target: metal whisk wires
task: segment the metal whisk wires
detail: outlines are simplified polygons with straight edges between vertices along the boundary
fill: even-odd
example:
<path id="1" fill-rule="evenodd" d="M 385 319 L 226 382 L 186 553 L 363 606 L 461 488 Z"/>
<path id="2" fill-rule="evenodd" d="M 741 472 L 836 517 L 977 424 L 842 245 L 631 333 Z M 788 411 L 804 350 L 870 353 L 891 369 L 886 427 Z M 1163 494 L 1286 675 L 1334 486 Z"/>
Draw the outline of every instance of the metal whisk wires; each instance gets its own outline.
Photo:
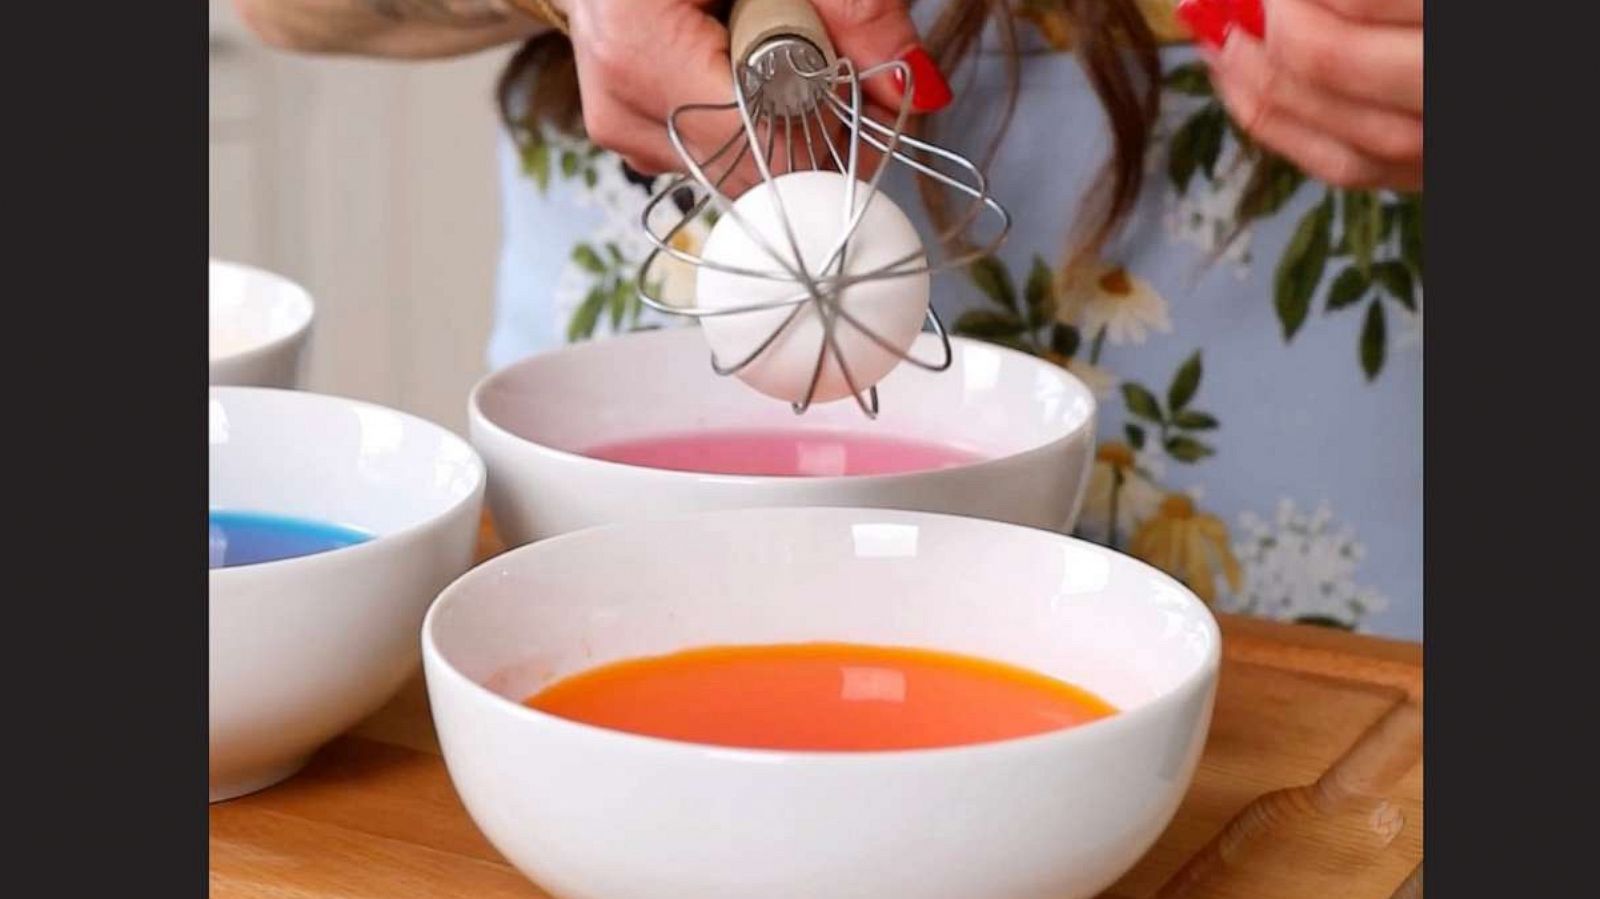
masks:
<path id="1" fill-rule="evenodd" d="M 1010 216 L 989 194 L 984 172 L 961 155 L 905 134 L 914 77 L 909 64 L 895 60 L 858 72 L 848 58 L 827 62 L 824 53 L 808 40 L 784 35 L 764 42 L 734 67 L 735 99 L 728 103 L 679 106 L 668 118 L 668 135 L 687 169 L 650 197 L 641 221 L 654 246 L 637 273 L 641 301 L 660 312 L 695 318 L 789 308 L 788 316 L 750 352 L 738 360 L 711 359 L 718 375 L 733 375 L 757 360 L 807 307 L 814 309 L 823 332 L 808 390 L 793 407 L 797 415 L 809 409 L 830 354 L 861 411 L 872 419 L 880 409 L 876 385 L 861 390 L 834 336 L 841 322 L 903 361 L 936 373 L 950 367 L 953 358 L 948 333 L 931 305 L 924 325 L 938 337 L 942 352 L 937 360 L 923 360 L 887 341 L 844 308 L 839 298 L 852 285 L 963 266 L 992 251 L 1007 237 Z M 937 238 L 938 257 L 918 249 L 867 272 L 845 273 L 850 244 L 892 161 L 967 197 L 968 202 Z M 772 191 L 788 254 L 742 217 L 722 187 L 748 160 L 766 183 L 792 170 L 835 170 L 848 176 L 841 232 L 820 266 L 808 270 L 779 191 Z M 657 265 L 663 254 L 692 266 L 710 266 L 730 274 L 795 284 L 796 294 L 781 299 L 715 309 L 673 303 L 659 295 Z M 750 269 L 712 261 L 674 245 L 674 239 L 710 209 L 740 225 L 777 268 Z M 680 120 L 688 116 L 725 114 L 736 110 L 742 126 L 704 159 L 696 159 L 685 142 Z M 876 120 L 866 111 L 862 83 L 874 77 L 895 78 L 906 86 L 892 126 Z M 994 224 L 990 237 L 970 240 L 967 231 L 985 211 Z M 860 178 L 865 146 L 875 154 L 868 177 Z M 865 190 L 864 202 L 857 202 L 857 189 Z M 662 218 L 672 223 L 662 231 Z"/>

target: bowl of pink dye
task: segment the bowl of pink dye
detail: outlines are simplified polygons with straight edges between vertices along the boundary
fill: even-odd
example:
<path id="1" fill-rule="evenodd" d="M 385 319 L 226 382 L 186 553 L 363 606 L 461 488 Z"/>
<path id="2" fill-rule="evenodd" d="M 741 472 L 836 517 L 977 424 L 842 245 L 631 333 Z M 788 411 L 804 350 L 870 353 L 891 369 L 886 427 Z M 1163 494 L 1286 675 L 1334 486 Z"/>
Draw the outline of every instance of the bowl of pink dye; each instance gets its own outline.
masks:
<path id="1" fill-rule="evenodd" d="M 1096 405 L 1089 388 L 1063 369 L 1027 354 L 971 339 L 952 338 L 953 365 L 939 374 L 902 364 L 879 385 L 880 413 L 870 420 L 851 399 L 815 406 L 803 414 L 711 369 L 704 340 L 696 328 L 683 327 L 609 338 L 532 356 L 486 376 L 474 389 L 469 400 L 470 439 L 488 466 L 487 499 L 499 536 L 512 546 L 599 524 L 716 509 L 785 506 L 850 506 L 950 513 L 1060 531 L 1070 530 L 1079 512 L 1092 461 Z M 920 359 L 939 358 L 938 338 L 924 333 L 913 350 Z"/>

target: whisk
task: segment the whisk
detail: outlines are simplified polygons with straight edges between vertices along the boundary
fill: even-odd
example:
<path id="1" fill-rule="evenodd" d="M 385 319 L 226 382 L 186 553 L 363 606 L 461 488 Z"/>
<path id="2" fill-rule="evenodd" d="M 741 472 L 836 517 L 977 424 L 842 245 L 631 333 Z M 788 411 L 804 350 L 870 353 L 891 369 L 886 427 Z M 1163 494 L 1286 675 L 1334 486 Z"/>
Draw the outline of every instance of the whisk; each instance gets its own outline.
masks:
<path id="1" fill-rule="evenodd" d="M 993 251 L 1005 239 L 1011 224 L 1007 211 L 989 195 L 986 176 L 973 162 L 956 153 L 905 134 L 914 88 L 912 67 L 898 59 L 858 71 L 851 60 L 837 56 L 818 17 L 807 0 L 736 0 L 729 15 L 730 51 L 735 97 L 728 103 L 697 103 L 678 107 L 667 117 L 668 136 L 686 168 L 650 197 L 641 221 L 654 247 L 638 270 L 640 300 L 660 312 L 700 319 L 788 308 L 780 326 L 740 359 L 710 359 L 717 375 L 734 375 L 753 364 L 808 307 L 822 324 L 816 363 L 803 397 L 791 404 L 798 415 L 812 406 L 829 352 L 858 407 L 870 419 L 879 413 L 877 384 L 861 389 L 838 345 L 838 328 L 848 326 L 899 360 L 936 373 L 950 368 L 953 356 L 947 331 L 933 307 L 928 305 L 923 327 L 939 337 L 940 358 L 920 359 L 877 334 L 839 301 L 845 291 L 855 285 L 963 266 Z M 772 192 L 790 257 L 744 218 L 721 188 L 748 157 L 767 184 L 786 172 L 829 169 L 847 175 L 842 230 L 822 265 L 808 271 L 779 191 Z M 968 201 L 937 237 L 935 248 L 922 247 L 868 271 L 847 273 L 844 264 L 852 241 L 891 161 L 966 196 Z M 709 266 L 730 274 L 795 284 L 794 296 L 723 307 L 674 304 L 655 294 L 655 269 L 663 254 L 694 266 Z M 751 269 L 708 259 L 674 245 L 674 239 L 710 206 L 739 225 L 779 269 Z M 693 115 L 726 113 L 737 110 L 741 127 L 705 158 L 698 160 L 685 144 L 680 122 Z M 862 87 L 869 79 L 899 74 L 902 97 L 892 123 L 879 121 L 867 113 Z M 966 232 L 981 217 L 992 224 L 988 238 L 973 239 Z M 861 178 L 863 144 L 878 154 L 867 177 Z M 657 230 L 660 210 L 679 212 L 669 229 Z"/>

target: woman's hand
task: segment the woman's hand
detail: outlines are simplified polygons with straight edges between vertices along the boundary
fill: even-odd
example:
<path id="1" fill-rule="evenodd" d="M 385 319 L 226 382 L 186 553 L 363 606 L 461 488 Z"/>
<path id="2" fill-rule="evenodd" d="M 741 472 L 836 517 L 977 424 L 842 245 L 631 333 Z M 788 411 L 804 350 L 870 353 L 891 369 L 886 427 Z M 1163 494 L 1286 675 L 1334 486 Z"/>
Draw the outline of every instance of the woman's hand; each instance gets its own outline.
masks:
<path id="1" fill-rule="evenodd" d="M 634 170 L 648 174 L 684 169 L 667 136 L 666 119 L 675 107 L 693 103 L 728 103 L 734 98 L 727 27 L 711 15 L 712 0 L 554 0 L 567 16 L 575 52 L 585 127 L 590 140 L 621 155 Z M 906 59 L 915 68 L 913 107 L 925 112 L 948 103 L 949 90 L 918 43 L 918 35 L 902 0 L 813 0 L 813 4 L 837 51 L 863 68 L 896 58 Z M 704 161 L 741 127 L 736 111 L 717 113 L 703 112 L 679 117 L 680 131 L 694 156 Z M 875 78 L 864 85 L 871 101 L 884 107 L 897 107 L 901 97 L 889 78 Z M 748 168 L 726 187 L 736 195 L 741 185 L 754 180 Z"/>
<path id="2" fill-rule="evenodd" d="M 649 174 L 684 169 L 667 136 L 666 118 L 674 107 L 695 103 L 727 103 L 734 98 L 727 27 L 710 14 L 716 0 L 550 0 L 567 18 L 578 72 L 585 127 L 592 142 L 618 153 L 638 172 Z M 454 55 L 528 37 L 548 28 L 524 0 L 233 0 L 246 21 L 267 43 L 294 50 L 409 57 Z M 913 68 L 913 110 L 928 113 L 949 103 L 950 90 L 922 47 L 903 0 L 811 0 L 838 52 L 863 68 L 898 58 Z M 704 161 L 741 127 L 736 112 L 685 116 L 679 120 L 688 147 L 696 158 Z M 883 77 L 865 83 L 868 100 L 882 110 L 898 108 L 904 88 Z M 748 160 L 724 188 L 733 195 L 759 177 Z"/>
<path id="3" fill-rule="evenodd" d="M 1203 43 L 1219 95 L 1239 125 L 1257 141 L 1290 160 L 1315 177 L 1341 187 L 1421 190 L 1423 179 L 1423 0 L 1265 0 L 1264 17 L 1244 0 L 1203 0 L 1181 4 L 1179 9 Z"/>

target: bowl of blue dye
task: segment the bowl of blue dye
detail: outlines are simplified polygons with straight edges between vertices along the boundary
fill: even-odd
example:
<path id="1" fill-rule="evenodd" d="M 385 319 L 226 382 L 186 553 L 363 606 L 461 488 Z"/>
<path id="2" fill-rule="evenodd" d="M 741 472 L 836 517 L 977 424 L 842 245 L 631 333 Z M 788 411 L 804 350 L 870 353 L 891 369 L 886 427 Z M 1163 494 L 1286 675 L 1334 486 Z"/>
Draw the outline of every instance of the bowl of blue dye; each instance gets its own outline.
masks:
<path id="1" fill-rule="evenodd" d="M 209 396 L 209 625 L 210 799 L 215 802 L 263 789 L 296 773 L 320 746 L 380 708 L 420 664 L 418 635 L 425 611 L 438 592 L 472 564 L 484 486 L 484 466 L 470 445 L 443 427 L 388 408 L 344 398 L 295 391 L 247 387 L 212 387 Z"/>

